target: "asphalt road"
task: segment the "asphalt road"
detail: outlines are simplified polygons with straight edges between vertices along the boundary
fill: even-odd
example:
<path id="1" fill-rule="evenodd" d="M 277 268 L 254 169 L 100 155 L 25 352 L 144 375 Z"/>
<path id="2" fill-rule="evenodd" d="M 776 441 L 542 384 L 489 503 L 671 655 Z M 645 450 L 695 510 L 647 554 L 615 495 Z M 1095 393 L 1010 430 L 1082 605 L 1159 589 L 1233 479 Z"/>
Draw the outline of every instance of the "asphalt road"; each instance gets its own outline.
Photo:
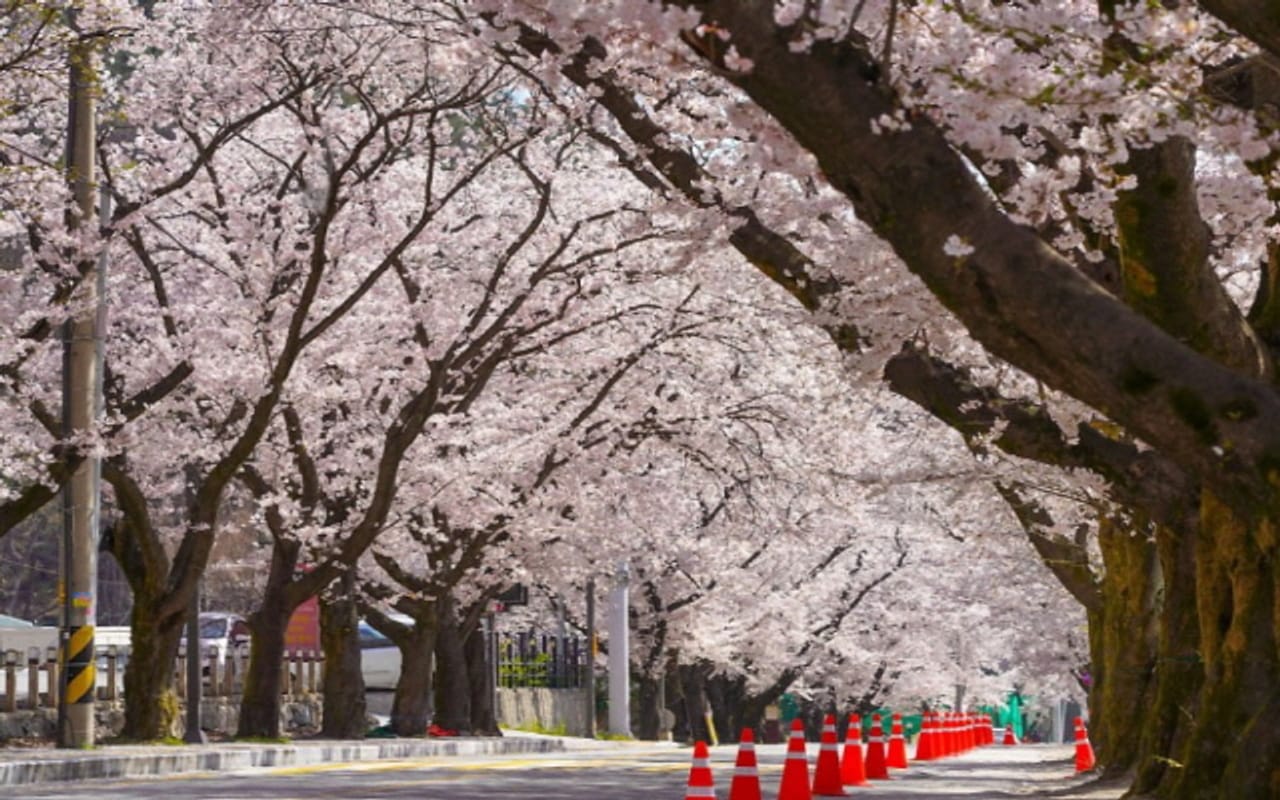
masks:
<path id="1" fill-rule="evenodd" d="M 627 746 L 579 752 L 525 756 L 426 759 L 259 770 L 249 773 L 187 775 L 125 781 L 20 787 L 20 796 L 35 798 L 108 798 L 112 800 L 160 798 L 311 800 L 315 798 L 449 800 L 541 799 L 554 800 L 676 800 L 683 798 L 691 750 L 669 746 Z M 956 758 L 895 772 L 894 780 L 851 790 L 851 796 L 889 800 L 900 798 L 1037 798 L 1053 791 L 1059 800 L 1108 800 L 1121 796 L 1120 787 L 1083 786 L 1072 774 L 1070 747 L 1022 747 L 1005 749 L 988 748 Z M 777 797 L 784 747 L 759 747 L 764 797 Z M 726 799 L 733 769 L 734 747 L 715 748 L 712 761 L 719 797 Z M 818 747 L 809 745 L 811 763 Z"/>

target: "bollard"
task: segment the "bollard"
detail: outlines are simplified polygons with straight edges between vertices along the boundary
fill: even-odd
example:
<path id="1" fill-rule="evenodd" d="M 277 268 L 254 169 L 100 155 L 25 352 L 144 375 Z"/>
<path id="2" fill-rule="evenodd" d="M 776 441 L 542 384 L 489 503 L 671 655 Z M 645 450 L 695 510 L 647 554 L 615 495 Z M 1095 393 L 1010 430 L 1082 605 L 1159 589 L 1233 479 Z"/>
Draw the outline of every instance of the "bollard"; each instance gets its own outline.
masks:
<path id="1" fill-rule="evenodd" d="M 218 651 L 216 646 L 211 646 L 207 649 L 208 675 L 208 690 L 209 696 L 218 696 L 220 683 L 217 680 L 219 673 Z"/>
<path id="2" fill-rule="evenodd" d="M 107 664 L 107 676 L 106 699 L 110 701 L 116 701 L 119 697 L 119 692 L 117 684 L 118 672 L 119 648 L 115 645 L 109 645 L 106 650 Z"/>
<path id="3" fill-rule="evenodd" d="M 60 688 L 58 684 L 59 673 L 58 648 L 49 646 L 46 651 L 46 664 L 48 685 L 47 700 L 47 706 L 51 708 L 57 708 Z"/>
<path id="4" fill-rule="evenodd" d="M 40 702 L 39 677 L 40 673 L 40 651 L 38 647 L 29 647 L 28 652 L 28 708 L 35 709 L 39 708 Z"/>
<path id="5" fill-rule="evenodd" d="M 313 650 L 307 651 L 307 673 L 310 693 L 314 694 L 319 692 L 319 686 L 317 682 L 317 653 Z"/>
<path id="6" fill-rule="evenodd" d="M 186 700 L 187 690 L 185 677 L 186 673 L 186 660 L 185 651 L 177 657 L 176 664 L 173 676 L 174 686 L 177 697 L 181 700 Z"/>
<path id="7" fill-rule="evenodd" d="M 92 657 L 94 662 L 96 677 L 100 677 L 104 674 L 104 670 L 98 669 L 99 662 L 105 660 L 105 648 L 101 647 L 95 646 Z M 106 686 L 95 685 L 92 691 L 92 695 L 94 702 L 99 702 L 105 700 L 106 696 Z"/>
<path id="8" fill-rule="evenodd" d="M 234 686 L 236 658 L 234 645 L 227 651 L 222 673 L 223 681 L 222 695 L 226 696 L 232 696 L 234 692 Z"/>
<path id="9" fill-rule="evenodd" d="M 283 660 L 281 683 L 281 690 L 282 694 L 287 696 L 292 694 L 292 678 L 290 666 L 290 654 L 286 653 Z"/>
<path id="10" fill-rule="evenodd" d="M 15 650 L 6 650 L 4 654 L 6 697 L 5 711 L 10 712 L 16 711 L 17 707 L 16 701 L 17 673 L 17 666 L 20 654 Z"/>

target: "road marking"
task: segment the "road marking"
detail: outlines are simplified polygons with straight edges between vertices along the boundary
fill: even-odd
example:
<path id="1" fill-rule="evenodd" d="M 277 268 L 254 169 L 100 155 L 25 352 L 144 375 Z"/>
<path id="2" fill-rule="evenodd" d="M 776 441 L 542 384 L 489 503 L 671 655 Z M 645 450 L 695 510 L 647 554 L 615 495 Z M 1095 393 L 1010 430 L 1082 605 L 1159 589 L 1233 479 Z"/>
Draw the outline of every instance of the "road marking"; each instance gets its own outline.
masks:
<path id="1" fill-rule="evenodd" d="M 345 771 L 368 773 L 389 772 L 405 770 L 473 772 L 497 772 L 531 770 L 579 770 L 597 768 L 625 769 L 656 773 L 681 772 L 688 769 L 688 763 L 682 758 L 664 763 L 632 756 L 624 758 L 601 757 L 588 759 L 552 758 L 530 758 L 487 761 L 460 761 L 455 758 L 431 758 L 368 762 L 357 761 L 267 768 L 266 774 L 283 776 Z M 782 765 L 760 765 L 761 773 L 781 772 Z"/>

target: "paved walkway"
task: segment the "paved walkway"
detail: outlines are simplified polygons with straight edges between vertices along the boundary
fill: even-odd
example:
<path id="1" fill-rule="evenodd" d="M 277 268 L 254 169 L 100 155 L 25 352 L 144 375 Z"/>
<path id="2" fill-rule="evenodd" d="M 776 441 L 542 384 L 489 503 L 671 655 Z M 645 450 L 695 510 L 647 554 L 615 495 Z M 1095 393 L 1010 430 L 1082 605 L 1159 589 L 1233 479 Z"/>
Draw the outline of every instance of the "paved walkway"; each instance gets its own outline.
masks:
<path id="1" fill-rule="evenodd" d="M 302 740 L 279 744 L 230 742 L 201 745 L 112 745 L 83 750 L 58 749 L 52 747 L 0 748 L 0 787 L 52 782 L 168 775 L 186 772 L 230 771 L 267 767 L 302 766 L 328 763 L 447 756 L 500 755 L 561 752 L 581 746 L 566 737 L 549 737 L 512 733 L 500 738 L 323 740 Z"/>

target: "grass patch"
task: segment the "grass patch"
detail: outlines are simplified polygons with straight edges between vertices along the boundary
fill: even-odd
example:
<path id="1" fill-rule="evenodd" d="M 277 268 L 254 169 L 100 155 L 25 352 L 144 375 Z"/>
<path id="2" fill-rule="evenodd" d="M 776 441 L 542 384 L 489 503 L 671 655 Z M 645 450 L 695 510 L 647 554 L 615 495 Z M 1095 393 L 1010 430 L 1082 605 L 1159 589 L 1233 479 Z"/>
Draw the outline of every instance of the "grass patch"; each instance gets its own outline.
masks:
<path id="1" fill-rule="evenodd" d="M 514 727 L 508 726 L 503 726 L 513 731 L 552 736 L 566 736 L 568 735 L 566 726 L 562 723 L 551 727 L 546 727 L 535 721 L 530 723 Z"/>

